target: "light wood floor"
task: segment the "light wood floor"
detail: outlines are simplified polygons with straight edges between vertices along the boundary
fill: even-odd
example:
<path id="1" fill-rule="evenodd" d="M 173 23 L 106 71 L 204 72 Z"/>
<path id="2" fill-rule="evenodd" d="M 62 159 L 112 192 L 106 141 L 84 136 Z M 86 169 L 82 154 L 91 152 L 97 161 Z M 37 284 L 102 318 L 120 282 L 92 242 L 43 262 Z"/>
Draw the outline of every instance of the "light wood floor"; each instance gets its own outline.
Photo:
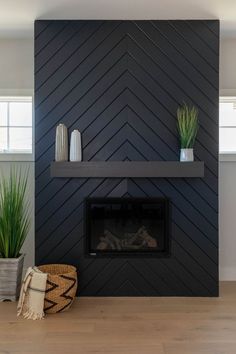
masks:
<path id="1" fill-rule="evenodd" d="M 64 353 L 73 354 L 99 353 L 110 354 L 118 353 L 133 354 L 236 354 L 236 282 L 221 283 L 221 298 L 83 298 L 76 300 L 70 311 L 55 315 L 48 315 L 44 321 L 33 321 L 16 318 L 16 303 L 0 303 L 0 354 L 22 353 L 20 354 L 60 354 Z"/>

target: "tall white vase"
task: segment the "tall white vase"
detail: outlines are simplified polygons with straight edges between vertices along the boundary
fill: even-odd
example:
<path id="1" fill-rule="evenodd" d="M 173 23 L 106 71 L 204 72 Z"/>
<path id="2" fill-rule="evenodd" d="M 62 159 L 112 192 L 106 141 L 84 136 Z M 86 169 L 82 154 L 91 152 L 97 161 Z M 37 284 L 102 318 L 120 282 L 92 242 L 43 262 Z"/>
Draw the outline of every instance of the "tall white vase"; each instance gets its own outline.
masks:
<path id="1" fill-rule="evenodd" d="M 70 161 L 82 161 L 82 150 L 81 137 L 81 133 L 77 130 L 73 130 L 71 134 L 70 147 Z"/>
<path id="2" fill-rule="evenodd" d="M 67 127 L 63 124 L 59 124 L 56 129 L 56 135 L 55 154 L 55 161 L 68 161 L 68 134 Z"/>

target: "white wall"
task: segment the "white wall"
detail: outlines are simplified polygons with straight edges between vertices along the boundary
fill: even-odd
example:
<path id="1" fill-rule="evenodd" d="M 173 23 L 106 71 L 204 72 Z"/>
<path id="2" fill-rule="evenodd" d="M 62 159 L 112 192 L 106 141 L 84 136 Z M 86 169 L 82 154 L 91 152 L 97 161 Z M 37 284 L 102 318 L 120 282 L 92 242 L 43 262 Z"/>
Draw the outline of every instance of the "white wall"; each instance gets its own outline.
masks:
<path id="1" fill-rule="evenodd" d="M 236 93 L 236 39 L 231 38 L 229 39 L 225 39 L 221 40 L 220 47 L 220 92 L 223 93 L 231 92 L 232 90 Z"/>
<path id="2" fill-rule="evenodd" d="M 0 96 L 2 92 L 12 92 L 12 91 L 21 93 L 23 89 L 24 90 L 33 90 L 34 85 L 33 76 L 34 78 L 33 61 L 33 39 L 0 39 Z"/>
<path id="3" fill-rule="evenodd" d="M 236 177 L 236 158 L 235 161 L 220 161 L 219 174 L 219 216 L 220 238 L 220 280 L 236 280 L 236 183 L 235 185 Z M 220 95 L 236 95 L 236 39 L 225 39 L 221 41 L 220 52 Z"/>
<path id="4" fill-rule="evenodd" d="M 236 162 L 220 162 L 219 194 L 220 204 L 220 215 L 219 219 L 220 229 L 220 278 L 226 280 L 236 280 L 236 188 L 235 184 L 236 178 Z M 4 93 L 15 94 L 33 90 L 33 40 L 29 39 L 0 39 L 0 95 Z M 236 95 L 236 39 L 223 39 L 221 43 L 220 68 L 220 90 L 222 94 L 233 93 Z M 32 214 L 32 226 L 26 242 L 24 248 L 27 255 L 25 265 L 27 266 L 34 263 L 34 207 Z M 24 162 L 19 164 L 24 168 L 30 165 L 30 174 L 29 197 L 33 207 L 34 205 L 34 162 L 28 163 Z M 9 171 L 10 162 L 0 162 L 0 170 Z"/>
<path id="5" fill-rule="evenodd" d="M 236 178 L 236 161 L 234 162 L 220 162 L 220 166 L 219 191 L 220 202 L 219 215 L 220 239 L 220 280 L 236 280 L 236 188 L 235 184 Z"/>
<path id="6" fill-rule="evenodd" d="M 25 95 L 32 94 L 34 84 L 33 77 L 34 73 L 33 66 L 33 39 L 0 39 L 0 95 Z M 23 248 L 23 252 L 26 253 L 25 263 L 25 267 L 34 264 L 34 185 L 34 161 L 30 162 L 20 162 L 14 163 L 16 165 L 22 169 L 22 171 L 29 168 L 29 177 L 28 190 L 27 192 L 31 207 L 31 227 L 27 238 Z M 0 172 L 8 176 L 10 169 L 10 167 L 13 163 L 8 161 L 1 161 L 1 155 L 0 158 Z"/>

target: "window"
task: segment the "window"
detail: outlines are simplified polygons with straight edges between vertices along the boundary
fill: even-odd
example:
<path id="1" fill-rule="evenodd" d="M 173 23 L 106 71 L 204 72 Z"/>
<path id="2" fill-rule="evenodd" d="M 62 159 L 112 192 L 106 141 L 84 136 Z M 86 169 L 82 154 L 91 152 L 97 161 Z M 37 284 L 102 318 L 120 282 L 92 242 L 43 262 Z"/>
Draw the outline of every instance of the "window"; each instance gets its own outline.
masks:
<path id="1" fill-rule="evenodd" d="M 220 153 L 224 154 L 236 154 L 236 97 L 220 97 L 219 114 L 219 147 Z"/>
<path id="2" fill-rule="evenodd" d="M 32 154 L 32 97 L 0 97 L 0 153 L 9 153 Z"/>

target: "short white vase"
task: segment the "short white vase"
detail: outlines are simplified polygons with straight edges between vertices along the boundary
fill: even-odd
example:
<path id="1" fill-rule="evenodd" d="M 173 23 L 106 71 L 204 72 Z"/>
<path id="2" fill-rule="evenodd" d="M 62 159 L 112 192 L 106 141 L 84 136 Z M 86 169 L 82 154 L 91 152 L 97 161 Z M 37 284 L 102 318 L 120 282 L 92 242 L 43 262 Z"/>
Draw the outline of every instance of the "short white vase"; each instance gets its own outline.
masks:
<path id="1" fill-rule="evenodd" d="M 190 162 L 194 161 L 194 157 L 193 150 L 192 148 L 189 148 L 185 149 L 181 149 L 180 152 L 180 161 L 183 162 Z"/>
<path id="2" fill-rule="evenodd" d="M 82 161 L 82 150 L 81 137 L 81 133 L 77 130 L 73 130 L 71 134 L 70 147 L 70 161 L 74 162 L 77 161 Z"/>
<path id="3" fill-rule="evenodd" d="M 63 124 L 59 124 L 56 129 L 56 136 L 55 157 L 55 161 L 68 161 L 68 134 L 67 127 Z"/>

